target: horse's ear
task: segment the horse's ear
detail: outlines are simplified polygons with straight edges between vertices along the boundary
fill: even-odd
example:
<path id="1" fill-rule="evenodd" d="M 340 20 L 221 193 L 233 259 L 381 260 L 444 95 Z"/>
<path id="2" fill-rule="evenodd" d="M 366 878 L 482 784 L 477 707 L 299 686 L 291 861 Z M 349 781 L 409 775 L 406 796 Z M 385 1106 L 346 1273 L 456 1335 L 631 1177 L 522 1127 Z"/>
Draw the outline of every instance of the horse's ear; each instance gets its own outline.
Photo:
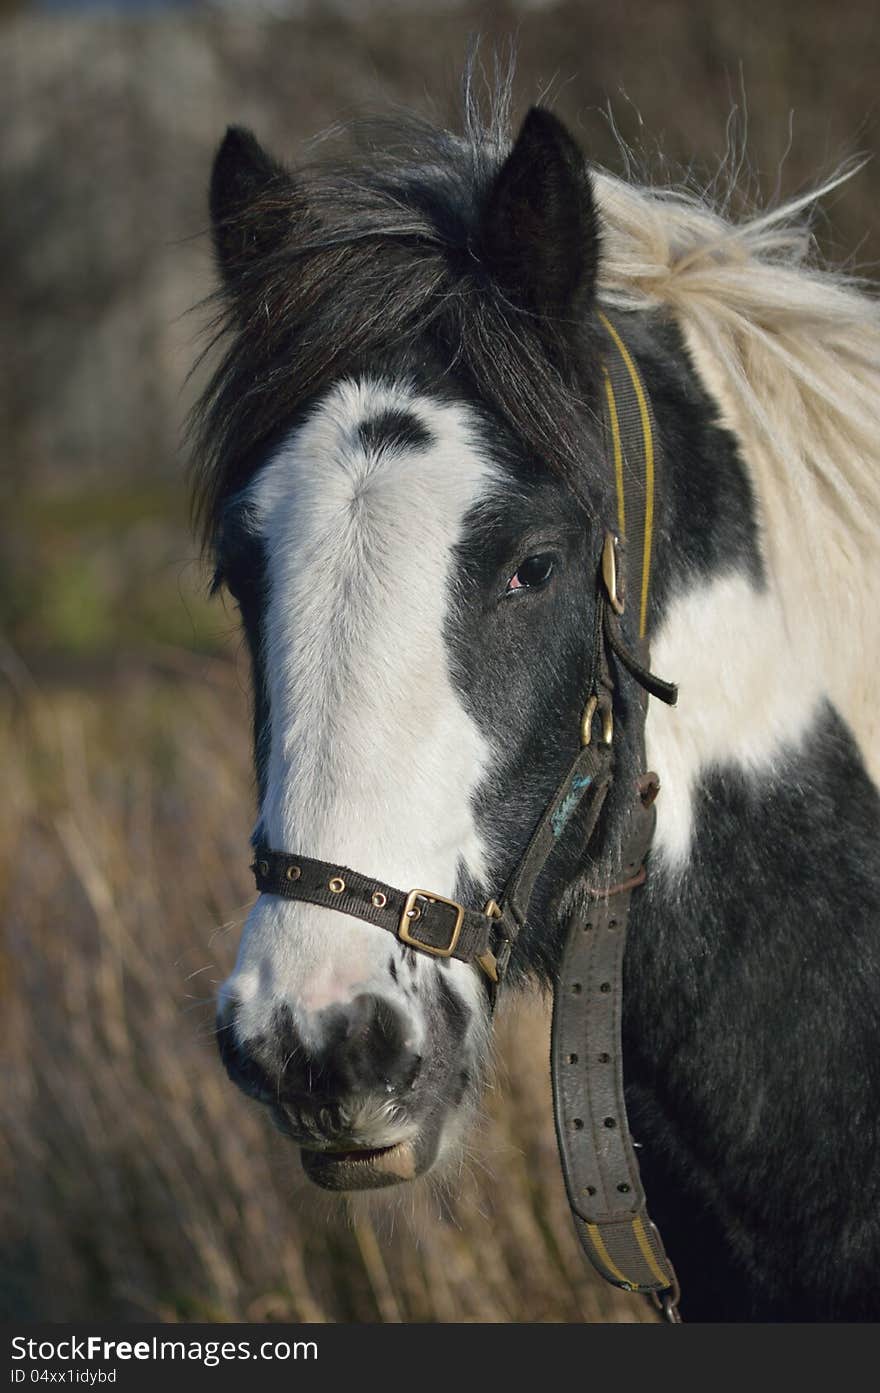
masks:
<path id="1" fill-rule="evenodd" d="M 225 282 L 234 288 L 243 274 L 282 243 L 291 231 L 295 204 L 295 184 L 290 174 L 267 153 L 248 129 L 230 126 L 214 160 L 209 197 L 214 246 L 219 268 Z"/>
<path id="2" fill-rule="evenodd" d="M 490 190 L 482 221 L 482 254 L 492 274 L 500 281 L 509 297 L 526 310 L 556 321 L 576 315 L 593 293 L 597 272 L 599 233 L 590 180 L 583 152 L 562 123 L 548 111 L 536 106 L 529 111 L 517 139 Z"/>

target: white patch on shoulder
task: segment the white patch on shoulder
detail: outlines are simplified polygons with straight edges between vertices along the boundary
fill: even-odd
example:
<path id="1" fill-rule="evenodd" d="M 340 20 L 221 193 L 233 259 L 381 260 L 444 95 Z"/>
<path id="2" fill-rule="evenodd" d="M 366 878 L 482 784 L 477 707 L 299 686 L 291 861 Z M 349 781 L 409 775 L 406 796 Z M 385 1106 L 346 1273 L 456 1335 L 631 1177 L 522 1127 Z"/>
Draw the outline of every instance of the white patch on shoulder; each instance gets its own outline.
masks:
<path id="1" fill-rule="evenodd" d="M 773 358 L 739 360 L 723 349 L 723 337 L 699 332 L 685 314 L 680 321 L 695 367 L 719 411 L 720 420 L 737 440 L 753 486 L 767 589 L 759 590 L 740 573 L 699 581 L 673 603 L 652 644 L 652 664 L 659 673 L 680 683 L 680 703 L 673 711 L 651 702 L 647 730 L 648 754 L 665 785 L 658 803 L 657 848 L 677 867 L 686 861 L 692 836 L 692 791 L 701 771 L 714 764 L 758 773 L 804 742 L 823 699 L 829 700 L 853 733 L 870 776 L 880 789 L 880 711 L 875 694 L 875 675 L 880 657 L 880 576 L 876 527 L 877 471 L 870 472 L 874 456 L 839 429 L 842 417 L 829 416 L 827 400 L 804 393 L 804 382 Z M 740 389 L 751 373 L 760 402 L 760 417 L 748 408 L 759 399 Z M 764 360 L 763 373 L 750 365 Z"/>
<path id="2" fill-rule="evenodd" d="M 812 651 L 809 627 L 792 631 L 776 593 L 757 589 L 748 577 L 736 572 L 697 585 L 673 603 L 652 644 L 651 663 L 655 671 L 679 683 L 679 702 L 673 709 L 653 700 L 649 705 L 646 733 L 648 767 L 657 770 L 661 783 L 654 847 L 670 867 L 681 868 L 688 859 L 692 835 L 694 790 L 701 773 L 711 766 L 732 766 L 745 771 L 768 769 L 783 749 L 797 747 L 809 731 L 826 691 L 820 655 Z"/>
<path id="3" fill-rule="evenodd" d="M 466 408 L 418 397 L 404 387 L 367 380 L 340 382 L 260 473 L 250 491 L 256 526 L 266 542 L 269 595 L 264 629 L 265 666 L 270 705 L 270 747 L 262 822 L 268 845 L 354 868 L 403 889 L 417 886 L 452 896 L 461 861 L 478 881 L 485 880 L 485 853 L 472 811 L 473 794 L 491 764 L 489 747 L 454 689 L 443 630 L 456 593 L 450 558 L 469 510 L 501 481 L 481 450 Z M 397 985 L 389 974 L 389 959 L 403 956 L 387 932 L 330 910 L 262 895 L 245 926 L 237 969 L 223 991 L 239 1001 L 238 1030 L 243 1037 L 258 1032 L 270 1000 L 290 1002 L 306 1039 L 311 1014 L 360 992 L 379 991 L 405 1011 L 417 1045 L 422 1027 L 404 988 L 438 968 L 421 954 L 413 968 L 402 963 Z M 405 412 L 430 434 L 427 444 L 391 440 L 384 448 L 364 441 L 358 428 L 388 412 Z M 483 994 L 474 969 L 453 961 L 448 967 L 461 995 L 480 1017 Z"/>

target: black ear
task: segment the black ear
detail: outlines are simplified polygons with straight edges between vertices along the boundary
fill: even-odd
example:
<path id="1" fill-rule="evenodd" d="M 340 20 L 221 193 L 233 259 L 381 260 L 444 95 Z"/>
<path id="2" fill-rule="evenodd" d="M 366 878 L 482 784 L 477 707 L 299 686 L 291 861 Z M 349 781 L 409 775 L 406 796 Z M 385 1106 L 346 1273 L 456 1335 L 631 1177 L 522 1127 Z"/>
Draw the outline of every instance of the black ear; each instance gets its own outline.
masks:
<path id="1" fill-rule="evenodd" d="M 575 316 L 594 292 L 599 248 L 598 226 L 586 162 L 580 148 L 561 122 L 547 110 L 535 107 L 529 111 L 516 142 L 490 190 L 483 217 L 481 242 L 483 259 L 513 301 L 534 314 L 556 320 Z"/>
<path id="2" fill-rule="evenodd" d="M 229 127 L 215 158 L 210 185 L 210 210 L 215 251 L 219 268 L 225 281 L 234 286 L 242 275 L 259 259 L 274 250 L 289 234 L 294 214 L 295 184 L 288 172 L 265 152 L 251 132 L 241 127 Z"/>

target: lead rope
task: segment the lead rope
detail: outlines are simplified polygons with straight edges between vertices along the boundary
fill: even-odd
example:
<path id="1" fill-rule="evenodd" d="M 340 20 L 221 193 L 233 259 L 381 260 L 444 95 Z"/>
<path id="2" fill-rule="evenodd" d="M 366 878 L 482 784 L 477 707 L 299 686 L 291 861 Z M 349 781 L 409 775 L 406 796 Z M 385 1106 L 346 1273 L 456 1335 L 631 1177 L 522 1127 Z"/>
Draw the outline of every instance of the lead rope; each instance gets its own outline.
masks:
<path id="1" fill-rule="evenodd" d="M 608 886 L 585 885 L 570 919 L 554 997 L 551 1056 L 555 1124 L 565 1185 L 579 1240 L 590 1262 L 608 1282 L 622 1289 L 647 1295 L 668 1322 L 678 1323 L 679 1282 L 649 1214 L 625 1107 L 621 1025 L 624 951 L 631 897 L 646 880 L 645 862 L 654 832 L 658 776 L 644 772 L 637 781 L 617 868 Z M 582 725 L 582 743 L 589 748 L 597 715 L 601 717 L 600 740 L 607 750 L 610 780 L 614 683 L 609 656 L 616 658 L 644 692 L 638 732 L 640 767 L 645 768 L 644 718 L 649 695 L 674 705 L 678 689 L 649 672 L 646 634 L 652 548 L 656 459 L 651 405 L 621 334 L 605 313 L 598 316 L 613 347 L 605 367 L 606 430 L 614 463 L 619 534 L 626 540 L 630 590 L 639 601 L 638 658 L 625 643 L 620 624 L 626 598 L 616 535 L 605 536 L 597 597 L 591 687 Z"/>

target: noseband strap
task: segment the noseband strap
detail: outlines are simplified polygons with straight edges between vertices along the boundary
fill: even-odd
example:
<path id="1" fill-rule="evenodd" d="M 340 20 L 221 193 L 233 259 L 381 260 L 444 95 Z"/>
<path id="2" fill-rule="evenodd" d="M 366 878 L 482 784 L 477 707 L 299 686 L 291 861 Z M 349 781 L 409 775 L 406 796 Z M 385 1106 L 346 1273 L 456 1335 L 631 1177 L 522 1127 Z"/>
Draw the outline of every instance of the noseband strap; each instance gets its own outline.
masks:
<path id="1" fill-rule="evenodd" d="M 436 957 L 453 957 L 464 962 L 488 963 L 491 957 L 497 958 L 501 945 L 496 918 L 490 913 L 471 910 L 451 900 L 423 889 L 401 890 L 347 867 L 259 847 L 252 868 L 259 891 L 335 910 L 383 928 L 409 946 Z"/>
<path id="2" fill-rule="evenodd" d="M 600 311 L 597 317 L 610 345 L 604 365 L 606 443 L 613 464 L 617 498 L 617 534 L 607 534 L 598 568 L 590 684 L 581 729 L 581 747 L 549 803 L 498 901 L 476 911 L 426 889 L 401 890 L 347 867 L 259 846 L 252 867 L 260 892 L 343 912 L 385 930 L 414 950 L 477 965 L 488 978 L 492 1005 L 518 936 L 527 923 L 534 890 L 559 841 L 575 817 L 585 854 L 594 834 L 613 778 L 614 719 L 621 667 L 637 684 L 639 769 L 646 765 L 644 727 L 649 695 L 674 705 L 678 689 L 650 673 L 646 634 L 652 559 L 657 456 L 650 400 L 614 317 Z M 555 1121 L 564 1178 L 578 1237 L 593 1266 L 613 1285 L 652 1296 L 667 1320 L 677 1321 L 678 1288 L 675 1273 L 648 1213 L 625 1107 L 621 1029 L 623 961 L 629 903 L 646 878 L 645 863 L 653 835 L 658 779 L 644 772 L 634 787 L 619 853 L 605 886 L 587 886 L 582 866 L 574 884 L 558 888 L 573 892 L 562 964 L 555 988 L 551 1052 Z M 631 595 L 635 614 L 636 654 L 625 641 L 620 621 Z"/>
<path id="3" fill-rule="evenodd" d="M 584 820 L 584 840 L 590 840 L 611 782 L 611 750 L 606 744 L 591 744 L 581 749 L 546 809 L 499 903 L 491 899 L 483 911 L 475 911 L 430 891 L 416 888 L 406 892 L 343 866 L 259 847 L 252 868 L 259 891 L 336 910 L 385 929 L 410 947 L 438 957 L 450 957 L 479 966 L 495 989 L 504 976 L 514 941 L 526 923 L 535 885 L 562 833 L 577 812 Z"/>

